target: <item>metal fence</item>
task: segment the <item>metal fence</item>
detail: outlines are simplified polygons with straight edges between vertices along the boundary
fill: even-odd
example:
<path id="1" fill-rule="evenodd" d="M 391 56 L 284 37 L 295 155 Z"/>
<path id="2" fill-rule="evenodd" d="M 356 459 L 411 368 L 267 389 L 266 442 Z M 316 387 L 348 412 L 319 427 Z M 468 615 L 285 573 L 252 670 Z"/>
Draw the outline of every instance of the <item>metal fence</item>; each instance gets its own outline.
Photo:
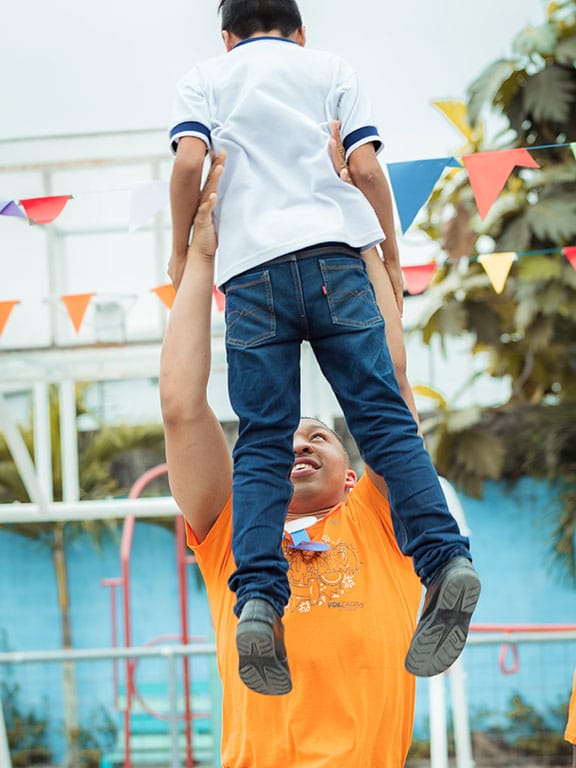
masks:
<path id="1" fill-rule="evenodd" d="M 81 753 L 77 764 L 94 768 L 132 768 L 143 764 L 166 768 L 220 768 L 221 695 L 213 643 L 186 645 L 162 645 L 144 648 L 0 653 L 0 680 L 5 690 L 22 693 L 22 701 L 16 708 L 24 728 L 24 753 L 28 749 L 29 764 L 19 748 L 8 749 L 7 731 L 14 730 L 14 700 L 4 707 L 4 717 L 0 717 L 0 767 L 10 768 L 39 762 L 30 752 L 33 735 L 44 722 L 51 751 L 49 766 L 64 765 L 70 751 L 70 716 L 75 715 Z M 467 768 L 555 766 L 568 765 L 570 752 L 562 737 L 576 657 L 576 630 L 545 626 L 531 631 L 510 627 L 503 631 L 487 628 L 472 633 L 463 655 L 447 674 L 429 680 L 427 694 L 419 687 L 415 741 L 426 745 L 425 753 L 413 753 L 406 766 L 440 768 Z M 72 682 L 76 697 L 72 702 L 62 695 L 65 680 Z M 183 681 L 189 680 L 190 699 L 187 705 Z M 419 730 L 419 720 L 425 719 L 424 736 Z M 184 661 L 190 666 L 184 674 Z"/>
<path id="2" fill-rule="evenodd" d="M 429 754 L 423 762 L 408 762 L 409 766 L 430 766 L 434 768 L 491 768 L 496 765 L 502 768 L 570 765 L 570 748 L 563 738 L 576 658 L 576 625 L 477 625 L 473 627 L 464 654 L 448 672 L 429 681 L 424 742 L 429 739 Z"/>
<path id="3" fill-rule="evenodd" d="M 92 768 L 132 767 L 141 763 L 169 768 L 219 768 L 221 692 L 216 668 L 214 644 L 190 644 L 122 649 L 92 649 L 86 650 L 0 653 L 0 676 L 4 691 L 4 712 L 0 719 L 0 767 L 8 768 L 35 763 L 42 759 L 42 745 L 49 742 L 44 758 L 50 765 L 61 765 L 66 761 Z M 8 732 L 19 727 L 21 732 L 19 743 L 8 748 Z M 182 684 L 186 678 L 189 682 L 189 697 Z M 66 681 L 70 684 L 66 695 Z"/>

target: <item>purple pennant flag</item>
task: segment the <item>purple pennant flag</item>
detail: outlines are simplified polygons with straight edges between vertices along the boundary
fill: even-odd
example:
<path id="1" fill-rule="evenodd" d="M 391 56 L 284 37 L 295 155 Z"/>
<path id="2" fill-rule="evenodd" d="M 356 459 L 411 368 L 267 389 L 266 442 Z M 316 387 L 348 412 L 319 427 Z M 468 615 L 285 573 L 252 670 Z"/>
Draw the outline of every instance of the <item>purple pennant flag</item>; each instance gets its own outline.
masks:
<path id="1" fill-rule="evenodd" d="M 25 218 L 27 217 L 25 215 L 15 202 L 10 200 L 11 201 L 0 201 L 0 215 L 7 216 Z"/>

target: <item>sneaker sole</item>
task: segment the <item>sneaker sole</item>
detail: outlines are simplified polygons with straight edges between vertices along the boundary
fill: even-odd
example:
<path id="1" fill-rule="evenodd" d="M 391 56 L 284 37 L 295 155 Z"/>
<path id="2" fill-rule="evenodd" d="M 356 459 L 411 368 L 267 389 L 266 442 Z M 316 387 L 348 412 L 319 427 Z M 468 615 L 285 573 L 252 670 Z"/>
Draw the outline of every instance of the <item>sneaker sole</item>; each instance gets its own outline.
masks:
<path id="1" fill-rule="evenodd" d="M 275 696 L 288 694 L 291 690 L 292 686 L 289 670 L 286 662 L 281 662 L 276 656 L 273 633 L 272 629 L 267 625 L 257 621 L 244 621 L 237 629 L 236 641 L 239 657 L 239 673 L 242 680 L 247 687 L 260 694 Z"/>
<path id="2" fill-rule="evenodd" d="M 426 618 L 417 627 L 405 660 L 405 668 L 414 675 L 422 677 L 430 677 L 441 673 L 448 669 L 460 655 L 465 645 L 471 617 L 478 601 L 481 589 L 479 577 L 473 572 L 465 571 L 459 573 L 454 573 L 439 590 L 436 606 Z"/>

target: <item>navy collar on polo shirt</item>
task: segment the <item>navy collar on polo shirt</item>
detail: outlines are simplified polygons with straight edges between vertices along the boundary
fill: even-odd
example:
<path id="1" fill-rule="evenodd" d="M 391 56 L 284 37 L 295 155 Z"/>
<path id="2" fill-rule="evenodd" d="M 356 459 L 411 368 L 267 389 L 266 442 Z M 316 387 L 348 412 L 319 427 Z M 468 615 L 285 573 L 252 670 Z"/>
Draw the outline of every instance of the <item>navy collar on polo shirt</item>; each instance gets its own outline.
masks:
<path id="1" fill-rule="evenodd" d="M 239 47 L 248 43 L 265 40 L 273 40 L 290 43 L 298 45 L 296 41 L 288 38 L 280 37 L 272 35 L 262 35 L 264 36 L 259 36 L 248 38 L 237 43 L 231 50 L 234 50 Z"/>

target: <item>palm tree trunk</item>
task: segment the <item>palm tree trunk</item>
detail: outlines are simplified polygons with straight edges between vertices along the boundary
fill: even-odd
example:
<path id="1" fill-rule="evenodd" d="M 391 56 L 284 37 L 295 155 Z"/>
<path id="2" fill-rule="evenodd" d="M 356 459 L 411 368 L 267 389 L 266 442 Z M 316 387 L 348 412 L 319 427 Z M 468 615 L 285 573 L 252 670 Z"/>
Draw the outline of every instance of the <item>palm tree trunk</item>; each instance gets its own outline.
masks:
<path id="1" fill-rule="evenodd" d="M 66 753 L 64 761 L 64 768 L 76 768 L 80 765 L 78 709 L 76 686 L 76 670 L 73 662 L 64 662 L 62 672 L 63 677 L 62 681 L 64 725 L 66 738 Z M 54 543 L 52 551 L 53 562 L 56 578 L 60 613 L 61 629 L 61 645 L 64 650 L 73 649 L 70 616 L 70 607 L 64 535 L 64 524 L 56 524 L 54 531 Z"/>

